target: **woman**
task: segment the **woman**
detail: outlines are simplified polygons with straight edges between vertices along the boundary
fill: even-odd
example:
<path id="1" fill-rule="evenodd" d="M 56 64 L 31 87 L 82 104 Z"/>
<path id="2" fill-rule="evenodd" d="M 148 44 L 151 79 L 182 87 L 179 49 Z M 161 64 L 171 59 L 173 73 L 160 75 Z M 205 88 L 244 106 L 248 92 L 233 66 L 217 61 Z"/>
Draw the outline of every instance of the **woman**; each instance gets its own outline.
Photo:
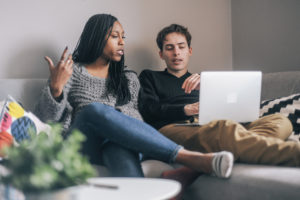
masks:
<path id="1" fill-rule="evenodd" d="M 134 72 L 125 69 L 124 62 L 124 31 L 121 24 L 115 17 L 105 14 L 99 14 L 91 17 L 86 24 L 73 55 L 67 55 L 67 47 L 56 67 L 49 57 L 45 57 L 49 65 L 50 73 L 49 83 L 43 91 L 35 113 L 44 121 L 63 122 L 68 134 L 74 129 L 78 129 L 86 135 L 87 139 L 83 146 L 83 153 L 88 155 L 92 163 L 103 163 L 114 176 L 139 177 L 144 177 L 140 164 L 139 153 L 167 162 L 175 162 L 180 163 L 199 172 L 212 173 L 219 177 L 226 178 L 230 176 L 233 163 L 233 155 L 227 151 L 213 154 L 204 154 L 186 150 L 163 136 L 152 127 L 143 122 L 137 108 L 137 98 L 140 86 L 137 76 Z"/>

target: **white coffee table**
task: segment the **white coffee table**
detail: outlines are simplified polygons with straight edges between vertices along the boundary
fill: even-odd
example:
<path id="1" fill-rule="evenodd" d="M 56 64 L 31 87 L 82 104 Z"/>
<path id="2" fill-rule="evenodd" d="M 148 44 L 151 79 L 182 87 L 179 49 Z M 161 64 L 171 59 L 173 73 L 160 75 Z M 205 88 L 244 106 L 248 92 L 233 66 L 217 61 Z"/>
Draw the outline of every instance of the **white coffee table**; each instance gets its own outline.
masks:
<path id="1" fill-rule="evenodd" d="M 93 178 L 89 179 L 87 185 L 82 185 L 71 187 L 54 192 L 50 192 L 41 194 L 37 196 L 26 196 L 26 200 L 75 200 L 73 199 L 80 200 L 165 200 L 171 198 L 175 196 L 180 192 L 181 186 L 179 182 L 165 179 L 147 178 L 100 178 Z"/>
<path id="2" fill-rule="evenodd" d="M 180 192 L 181 186 L 179 182 L 171 180 L 164 179 L 148 178 L 92 178 L 88 180 L 89 184 L 70 187 L 61 190 L 36 194 L 26 195 L 26 200 L 75 200 L 119 200 L 164 200 L 169 199 L 175 196 Z M 11 192 L 8 194 L 14 199 L 21 200 L 25 200 L 25 196 L 18 191 L 11 188 Z M 0 191 L 5 188 L 0 186 Z M 0 194 L 0 199 L 4 195 Z"/>
<path id="3" fill-rule="evenodd" d="M 164 179 L 146 178 L 93 178 L 88 180 L 89 183 L 97 185 L 103 185 L 104 187 L 91 186 L 89 189 L 88 199 L 86 195 L 84 199 L 97 200 L 95 199 L 124 200 L 160 200 L 167 199 L 171 198 L 175 196 L 180 192 L 181 186 L 179 182 L 171 180 Z M 108 188 L 104 186 L 113 186 Z M 113 188 L 115 186 L 118 188 Z"/>

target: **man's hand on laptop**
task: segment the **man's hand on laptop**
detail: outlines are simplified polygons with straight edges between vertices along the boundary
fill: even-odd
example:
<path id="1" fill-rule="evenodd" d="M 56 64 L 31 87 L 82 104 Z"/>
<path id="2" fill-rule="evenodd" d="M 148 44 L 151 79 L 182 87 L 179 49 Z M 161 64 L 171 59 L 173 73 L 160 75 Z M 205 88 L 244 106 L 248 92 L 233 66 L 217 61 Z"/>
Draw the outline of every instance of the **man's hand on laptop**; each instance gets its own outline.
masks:
<path id="1" fill-rule="evenodd" d="M 197 103 L 189 104 L 185 105 L 184 107 L 184 111 L 187 116 L 191 116 L 196 115 L 199 113 L 199 102 L 195 102 Z"/>
<path id="2" fill-rule="evenodd" d="M 200 74 L 194 73 L 185 80 L 182 86 L 182 89 L 184 89 L 186 94 L 187 93 L 190 94 L 192 90 L 200 90 Z"/>

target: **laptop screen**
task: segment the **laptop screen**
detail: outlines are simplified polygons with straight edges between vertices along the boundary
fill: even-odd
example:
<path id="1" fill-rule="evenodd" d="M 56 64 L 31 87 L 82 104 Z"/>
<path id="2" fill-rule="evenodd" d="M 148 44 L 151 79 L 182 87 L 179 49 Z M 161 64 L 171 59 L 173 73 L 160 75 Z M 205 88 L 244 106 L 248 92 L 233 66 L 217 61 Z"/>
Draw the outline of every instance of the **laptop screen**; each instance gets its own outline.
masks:
<path id="1" fill-rule="evenodd" d="M 248 122 L 256 120 L 259 116 L 259 112 L 261 89 L 262 73 L 259 71 L 207 71 L 201 73 L 200 91 L 199 100 L 199 121 L 200 125 L 205 124 L 213 120 L 220 120 L 224 119 L 229 120 L 233 120 L 237 122 Z"/>

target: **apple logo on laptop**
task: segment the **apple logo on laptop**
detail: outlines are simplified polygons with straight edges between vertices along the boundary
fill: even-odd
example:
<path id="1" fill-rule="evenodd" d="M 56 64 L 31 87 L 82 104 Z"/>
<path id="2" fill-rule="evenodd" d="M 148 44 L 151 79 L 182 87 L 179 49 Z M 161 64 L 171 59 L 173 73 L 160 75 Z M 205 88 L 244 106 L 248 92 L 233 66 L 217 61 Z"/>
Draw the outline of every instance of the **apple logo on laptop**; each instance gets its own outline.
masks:
<path id="1" fill-rule="evenodd" d="M 237 103 L 237 97 L 238 97 L 237 93 L 231 93 L 227 95 L 227 103 L 232 103 L 230 104 Z"/>

